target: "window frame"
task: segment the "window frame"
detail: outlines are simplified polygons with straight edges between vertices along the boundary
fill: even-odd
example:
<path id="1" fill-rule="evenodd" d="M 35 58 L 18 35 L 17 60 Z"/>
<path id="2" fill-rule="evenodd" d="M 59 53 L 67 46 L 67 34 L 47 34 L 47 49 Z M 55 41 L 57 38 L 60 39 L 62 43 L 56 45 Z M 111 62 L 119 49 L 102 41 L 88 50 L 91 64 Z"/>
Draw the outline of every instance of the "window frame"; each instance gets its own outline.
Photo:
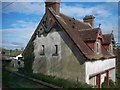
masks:
<path id="1" fill-rule="evenodd" d="M 109 53 L 112 54 L 113 54 L 113 44 L 109 44 Z"/>
<path id="2" fill-rule="evenodd" d="M 45 45 L 42 45 L 42 49 L 40 50 L 43 52 L 40 52 L 40 55 L 45 55 Z"/>
<path id="3" fill-rule="evenodd" d="M 95 52 L 98 54 L 102 53 L 101 52 L 101 47 L 100 42 L 95 42 Z"/>
<path id="4" fill-rule="evenodd" d="M 55 49 L 55 53 L 51 55 L 54 56 L 58 56 L 58 45 L 56 44 L 54 45 Z"/>

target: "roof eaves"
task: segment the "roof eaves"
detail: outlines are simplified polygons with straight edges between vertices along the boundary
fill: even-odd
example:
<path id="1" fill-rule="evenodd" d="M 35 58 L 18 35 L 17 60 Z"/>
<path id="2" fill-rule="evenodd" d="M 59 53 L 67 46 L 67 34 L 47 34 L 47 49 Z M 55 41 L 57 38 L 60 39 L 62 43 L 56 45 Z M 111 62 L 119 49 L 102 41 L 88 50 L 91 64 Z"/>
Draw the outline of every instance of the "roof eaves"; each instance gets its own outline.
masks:
<path id="1" fill-rule="evenodd" d="M 75 20 L 73 21 L 81 23 L 90 28 L 91 28 L 91 26 L 81 21 L 74 18 L 70 18 L 72 17 L 66 15 L 62 13 L 60 13 L 60 16 L 64 16 L 68 18 L 70 19 L 68 20 Z"/>

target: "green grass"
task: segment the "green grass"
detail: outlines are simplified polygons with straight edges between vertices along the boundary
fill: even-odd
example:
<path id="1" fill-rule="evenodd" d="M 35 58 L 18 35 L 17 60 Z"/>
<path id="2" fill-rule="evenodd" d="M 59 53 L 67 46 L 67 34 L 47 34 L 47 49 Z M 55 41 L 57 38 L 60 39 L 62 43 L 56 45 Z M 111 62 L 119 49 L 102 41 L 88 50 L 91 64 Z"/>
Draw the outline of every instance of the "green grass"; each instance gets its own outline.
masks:
<path id="1" fill-rule="evenodd" d="M 72 89 L 77 88 L 79 90 L 81 88 L 91 88 L 91 86 L 83 83 L 77 82 L 75 82 L 59 78 L 52 76 L 45 75 L 41 74 L 33 74 L 30 76 L 32 76 L 37 79 L 50 83 L 54 85 L 66 88 L 68 88 L 74 90 Z M 9 88 L 31 88 L 35 89 L 40 88 L 39 83 L 38 85 L 33 83 L 34 82 L 30 82 L 30 81 L 19 77 L 13 74 L 6 71 L 3 71 L 2 75 L 3 73 L 3 86 L 5 86 Z"/>
<path id="2" fill-rule="evenodd" d="M 14 75 L 11 75 L 10 82 L 9 83 L 11 88 L 38 88 L 40 87 L 31 82 L 27 80 Z"/>
<path id="3" fill-rule="evenodd" d="M 3 55 L 3 56 L 7 56 L 5 57 L 12 55 L 16 55 L 22 53 L 22 51 L 17 49 L 13 50 L 9 50 L 2 48 L 0 48 L 0 51 L 5 52 Z"/>
<path id="4" fill-rule="evenodd" d="M 3 71 L 2 75 L 3 73 L 3 86 L 9 88 L 40 88 L 40 86 L 39 85 L 29 81 L 30 80 L 27 80 L 17 76 L 6 71 Z"/>
<path id="5" fill-rule="evenodd" d="M 40 80 L 44 81 L 48 83 L 52 83 L 51 84 L 65 88 L 91 88 L 93 87 L 89 85 L 84 83 L 72 81 L 65 79 L 60 78 L 53 76 L 45 75 L 40 73 L 38 74 L 33 74 L 32 77 L 33 77 Z"/>

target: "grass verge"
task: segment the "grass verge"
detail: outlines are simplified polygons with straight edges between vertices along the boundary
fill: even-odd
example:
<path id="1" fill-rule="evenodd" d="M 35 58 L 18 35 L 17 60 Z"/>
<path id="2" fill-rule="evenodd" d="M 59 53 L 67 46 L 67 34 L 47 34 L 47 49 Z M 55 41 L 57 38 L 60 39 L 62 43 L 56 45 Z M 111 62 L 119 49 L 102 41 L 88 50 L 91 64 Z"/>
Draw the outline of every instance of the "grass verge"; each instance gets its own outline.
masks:
<path id="1" fill-rule="evenodd" d="M 35 89 L 42 87 L 38 84 L 36 84 L 28 80 L 22 78 L 11 73 L 4 70 L 2 73 L 3 77 L 2 84 L 3 82 L 3 88 L 27 88 L 25 89 L 30 88 L 28 89 L 37 88 Z"/>
<path id="2" fill-rule="evenodd" d="M 93 87 L 85 83 L 77 82 L 65 79 L 59 78 L 54 76 L 46 75 L 40 73 L 38 74 L 33 74 L 31 75 L 32 77 L 37 79 L 40 80 L 44 81 L 45 82 L 50 83 L 57 86 L 65 88 L 91 88 Z"/>

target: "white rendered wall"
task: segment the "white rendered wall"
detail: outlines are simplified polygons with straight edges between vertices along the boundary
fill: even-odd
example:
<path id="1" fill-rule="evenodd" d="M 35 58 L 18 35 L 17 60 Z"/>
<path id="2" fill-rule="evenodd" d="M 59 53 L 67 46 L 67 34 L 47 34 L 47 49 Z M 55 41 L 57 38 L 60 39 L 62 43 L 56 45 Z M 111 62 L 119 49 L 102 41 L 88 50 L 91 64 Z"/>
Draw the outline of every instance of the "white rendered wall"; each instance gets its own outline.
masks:
<path id="1" fill-rule="evenodd" d="M 116 59 L 114 58 L 110 59 L 106 59 L 102 60 L 92 61 L 85 62 L 86 72 L 85 70 L 86 74 L 86 83 L 90 84 L 89 83 L 89 76 L 103 71 L 107 70 L 116 66 Z M 114 81 L 115 81 L 115 70 L 111 70 L 109 73 L 109 77 Z M 101 83 L 102 83 L 105 76 L 106 75 L 101 75 Z"/>

